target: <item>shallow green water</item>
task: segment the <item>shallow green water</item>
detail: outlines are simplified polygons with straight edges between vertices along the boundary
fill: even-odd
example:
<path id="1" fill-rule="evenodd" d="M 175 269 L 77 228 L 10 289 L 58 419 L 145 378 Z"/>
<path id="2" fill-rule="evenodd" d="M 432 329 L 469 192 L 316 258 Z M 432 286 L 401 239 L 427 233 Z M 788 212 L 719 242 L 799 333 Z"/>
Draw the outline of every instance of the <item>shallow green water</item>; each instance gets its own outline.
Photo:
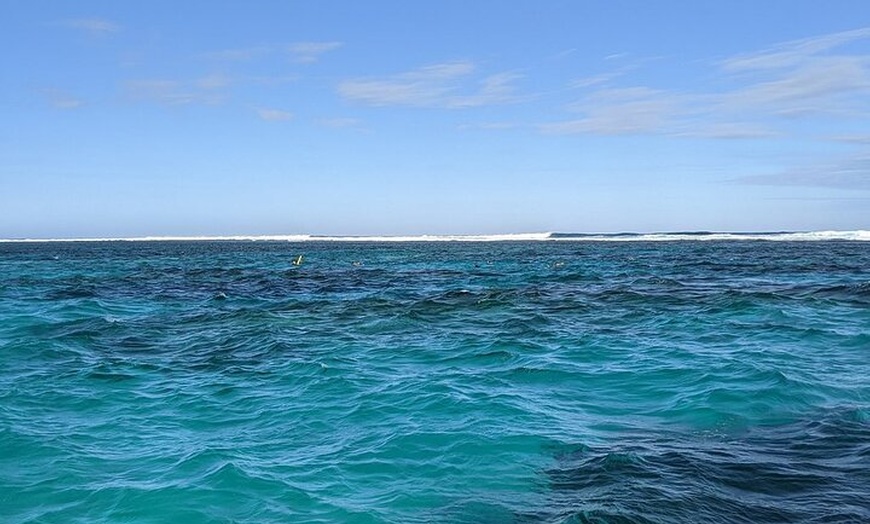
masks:
<path id="1" fill-rule="evenodd" d="M 452 522 L 535 523 L 602 522 L 870 522 L 870 245 L 859 242 L 570 242 L 470 243 L 196 242 L 0 243 L 0 521 L 13 523 L 126 522 Z M 298 254 L 306 255 L 301 267 L 291 263 Z"/>

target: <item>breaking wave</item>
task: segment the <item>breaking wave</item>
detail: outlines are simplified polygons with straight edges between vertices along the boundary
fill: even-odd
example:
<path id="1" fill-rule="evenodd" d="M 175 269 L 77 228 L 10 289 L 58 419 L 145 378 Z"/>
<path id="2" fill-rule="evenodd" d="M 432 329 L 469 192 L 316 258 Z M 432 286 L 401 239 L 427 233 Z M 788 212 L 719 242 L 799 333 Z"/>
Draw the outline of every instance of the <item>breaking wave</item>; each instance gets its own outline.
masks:
<path id="1" fill-rule="evenodd" d="M 537 241 L 642 242 L 679 241 L 806 241 L 870 241 L 870 230 L 852 230 L 846 231 L 827 230 L 794 232 L 790 231 L 766 232 L 719 232 L 697 231 L 641 233 L 577 233 L 553 232 L 463 235 L 370 235 L 366 236 L 344 235 L 335 236 L 306 234 L 282 235 L 179 236 L 103 237 L 53 238 L 20 238 L 0 239 L 0 242 L 102 242 L 117 241 L 140 242 L 175 241 L 250 241 L 305 242 L 462 242 Z"/>

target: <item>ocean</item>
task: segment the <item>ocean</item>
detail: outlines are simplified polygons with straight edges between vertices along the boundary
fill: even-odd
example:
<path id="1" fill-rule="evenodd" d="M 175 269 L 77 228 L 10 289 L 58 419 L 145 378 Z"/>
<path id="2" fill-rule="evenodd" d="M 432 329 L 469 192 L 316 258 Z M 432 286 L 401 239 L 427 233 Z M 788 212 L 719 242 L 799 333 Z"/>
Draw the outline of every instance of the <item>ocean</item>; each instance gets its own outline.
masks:
<path id="1" fill-rule="evenodd" d="M 0 522 L 6 523 L 700 523 L 870 523 L 870 242 L 870 233 L 765 234 L 563 235 L 415 239 L 295 238 L 40 242 L 0 242 Z"/>

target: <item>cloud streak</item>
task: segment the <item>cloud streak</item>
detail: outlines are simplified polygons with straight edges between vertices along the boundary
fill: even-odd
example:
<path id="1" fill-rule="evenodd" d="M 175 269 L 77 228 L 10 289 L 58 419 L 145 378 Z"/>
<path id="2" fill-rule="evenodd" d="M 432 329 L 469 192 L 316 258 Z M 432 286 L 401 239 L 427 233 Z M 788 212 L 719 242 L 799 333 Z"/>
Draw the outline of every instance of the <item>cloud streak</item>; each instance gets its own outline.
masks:
<path id="1" fill-rule="evenodd" d="M 153 102 L 165 106 L 206 105 L 214 105 L 221 104 L 226 100 L 226 96 L 221 89 L 227 85 L 226 80 L 219 80 L 214 77 L 206 77 L 193 81 L 181 81 L 162 79 L 135 80 L 125 83 L 125 89 L 128 97 L 136 101 Z"/>
<path id="2" fill-rule="evenodd" d="M 596 91 L 582 101 L 569 106 L 570 111 L 583 114 L 581 118 L 541 125 L 540 130 L 546 133 L 558 134 L 587 133 L 603 135 L 617 135 L 647 133 L 654 133 L 670 124 L 680 111 L 680 102 L 677 97 L 667 93 L 643 87 L 601 89 Z"/>
<path id="3" fill-rule="evenodd" d="M 784 186 L 812 187 L 831 188 L 836 189 L 870 191 L 870 153 L 843 159 L 831 163 L 809 167 L 803 167 L 772 174 L 744 176 L 731 180 L 735 183 L 749 185 Z"/>
<path id="4" fill-rule="evenodd" d="M 284 44 L 267 44 L 256 46 L 220 50 L 207 53 L 203 57 L 214 60 L 228 62 L 247 62 L 278 54 L 288 56 L 290 61 L 301 64 L 311 64 L 317 62 L 326 54 L 342 47 L 344 43 L 336 41 L 326 42 L 296 42 Z"/>
<path id="5" fill-rule="evenodd" d="M 122 29 L 119 25 L 109 20 L 101 18 L 78 18 L 76 19 L 68 19 L 59 23 L 63 26 L 85 32 L 93 36 L 101 36 L 108 35 L 119 32 Z"/>
<path id="6" fill-rule="evenodd" d="M 259 46 L 221 50 L 209 52 L 202 55 L 204 58 L 218 61 L 237 62 L 243 62 L 248 61 L 270 54 L 273 50 L 272 46 L 267 46 Z"/>
<path id="7" fill-rule="evenodd" d="M 342 46 L 342 42 L 300 42 L 290 44 L 285 47 L 285 51 L 290 55 L 293 61 L 300 63 L 312 63 L 318 61 L 322 55 L 335 50 Z"/>
<path id="8" fill-rule="evenodd" d="M 797 67 L 802 65 L 812 58 L 824 52 L 858 40 L 870 38 L 870 28 L 862 28 L 855 30 L 842 32 L 783 43 L 777 46 L 758 52 L 738 55 L 724 60 L 721 65 L 726 72 L 766 71 Z"/>
<path id="9" fill-rule="evenodd" d="M 84 101 L 63 90 L 54 88 L 47 88 L 45 89 L 39 90 L 51 106 L 57 109 L 67 110 L 78 109 L 84 105 Z"/>
<path id="10" fill-rule="evenodd" d="M 279 122 L 282 121 L 288 121 L 293 119 L 293 114 L 289 112 L 282 110 L 271 108 L 260 108 L 256 110 L 260 119 L 267 121 Z"/>
<path id="11" fill-rule="evenodd" d="M 870 55 L 836 53 L 841 46 L 870 38 L 870 27 L 791 42 L 754 53 L 739 55 L 715 64 L 719 74 L 736 86 L 723 91 L 678 91 L 648 88 L 643 86 L 619 87 L 610 84 L 623 73 L 593 77 L 575 83 L 573 87 L 592 89 L 585 97 L 565 108 L 578 117 L 538 125 L 539 130 L 546 133 L 580 133 L 606 135 L 637 134 L 658 134 L 715 138 L 758 138 L 787 132 L 787 123 L 792 120 L 829 116 L 856 118 L 870 114 Z"/>
<path id="12" fill-rule="evenodd" d="M 361 120 L 355 118 L 345 117 L 338 117 L 336 118 L 331 118 L 321 119 L 317 121 L 318 124 L 324 127 L 336 129 L 345 129 L 360 128 L 362 124 Z"/>
<path id="13" fill-rule="evenodd" d="M 475 107 L 512 102 L 517 99 L 513 83 L 521 76 L 513 73 L 503 73 L 478 77 L 473 63 L 466 61 L 456 61 L 426 66 L 410 71 L 382 78 L 361 78 L 348 80 L 340 83 L 338 87 L 338 94 L 348 100 L 368 105 L 381 107 L 388 106 L 433 107 L 454 109 Z"/>
<path id="14" fill-rule="evenodd" d="M 787 117 L 848 112 L 852 109 L 867 110 L 866 103 L 858 98 L 870 94 L 870 59 L 863 57 L 824 57 L 801 65 L 773 78 L 752 84 L 723 96 L 721 102 L 724 109 L 745 110 L 760 110 L 770 114 Z"/>

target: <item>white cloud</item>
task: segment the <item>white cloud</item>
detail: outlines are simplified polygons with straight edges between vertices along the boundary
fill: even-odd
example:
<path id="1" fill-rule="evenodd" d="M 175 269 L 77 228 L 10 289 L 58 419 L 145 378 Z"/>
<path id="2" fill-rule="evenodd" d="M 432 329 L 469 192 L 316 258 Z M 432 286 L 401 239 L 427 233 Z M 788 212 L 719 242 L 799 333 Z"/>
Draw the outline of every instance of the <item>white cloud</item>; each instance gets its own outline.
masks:
<path id="1" fill-rule="evenodd" d="M 448 101 L 448 106 L 457 108 L 468 107 L 476 107 L 494 104 L 511 102 L 517 100 L 513 83 L 522 76 L 514 73 L 502 73 L 488 76 L 478 82 L 479 88 L 472 94 L 457 96 Z"/>
<path id="2" fill-rule="evenodd" d="M 456 81 L 473 73 L 474 66 L 466 61 L 429 66 L 383 79 L 359 79 L 342 82 L 338 88 L 339 94 L 349 99 L 376 106 L 399 105 L 425 106 L 440 105 L 457 89 Z"/>
<path id="3" fill-rule="evenodd" d="M 722 104 L 726 108 L 759 110 L 784 116 L 798 116 L 849 111 L 853 108 L 868 109 L 866 97 L 870 95 L 870 61 L 867 56 L 857 57 L 820 57 L 816 60 L 808 61 L 773 78 L 764 80 L 726 94 L 722 98 Z"/>
<path id="4" fill-rule="evenodd" d="M 41 94 L 45 97 L 49 104 L 58 109 L 76 109 L 82 107 L 85 103 L 80 99 L 63 90 L 54 88 L 41 89 Z"/>
<path id="5" fill-rule="evenodd" d="M 155 102 L 162 105 L 175 106 L 198 104 L 214 105 L 222 103 L 226 97 L 215 88 L 201 85 L 200 81 L 186 82 L 162 79 L 152 79 L 148 80 L 137 80 L 127 82 L 125 86 L 128 96 L 134 100 Z"/>
<path id="6" fill-rule="evenodd" d="M 287 45 L 285 49 L 291 56 L 294 61 L 301 63 L 311 63 L 320 59 L 321 55 L 339 48 L 343 45 L 341 42 L 298 42 Z"/>
<path id="7" fill-rule="evenodd" d="M 231 62 L 245 62 L 276 54 L 288 55 L 293 62 L 306 64 L 316 62 L 325 54 L 343 46 L 343 42 L 331 41 L 329 42 L 299 42 L 280 44 L 267 44 L 255 46 L 227 49 L 205 53 L 202 57 L 213 60 Z"/>
<path id="8" fill-rule="evenodd" d="M 230 78 L 222 74 L 211 74 L 195 81 L 195 85 L 201 89 L 210 90 L 222 89 L 231 85 L 232 81 Z"/>
<path id="9" fill-rule="evenodd" d="M 512 83 L 521 76 L 511 73 L 504 73 L 475 78 L 475 67 L 471 62 L 460 61 L 432 65 L 384 78 L 347 80 L 338 85 L 338 93 L 347 99 L 374 106 L 388 106 L 393 105 L 423 107 L 465 108 L 510 102 L 516 100 Z"/>
<path id="10" fill-rule="evenodd" d="M 571 111 L 581 113 L 583 117 L 570 120 L 540 125 L 539 129 L 544 132 L 556 134 L 587 133 L 605 135 L 617 135 L 660 132 L 669 126 L 682 110 L 679 98 L 669 93 L 641 87 L 599 89 L 581 101 L 568 107 Z"/>
<path id="11" fill-rule="evenodd" d="M 520 127 L 516 122 L 479 122 L 477 123 L 467 123 L 459 125 L 457 129 L 466 130 L 503 130 L 514 129 Z"/>
<path id="12" fill-rule="evenodd" d="M 120 31 L 121 27 L 117 24 L 106 19 L 98 18 L 82 18 L 78 19 L 70 19 L 62 21 L 61 25 L 86 32 L 93 36 L 113 34 Z"/>
<path id="13" fill-rule="evenodd" d="M 804 166 L 772 174 L 747 176 L 734 179 L 735 183 L 754 185 L 787 186 L 820 187 L 850 190 L 857 190 L 870 191 L 870 155 L 865 154 L 836 160 L 827 164 L 822 164 L 814 166 Z"/>
<path id="14" fill-rule="evenodd" d="M 579 50 L 575 47 L 571 47 L 573 48 L 568 48 L 558 52 L 549 57 L 549 59 L 554 60 L 561 60 L 576 54 Z"/>
<path id="15" fill-rule="evenodd" d="M 272 50 L 271 46 L 264 46 L 245 47 L 244 48 L 228 49 L 206 53 L 203 57 L 210 59 L 222 61 L 248 61 L 261 56 L 269 54 Z"/>
<path id="16" fill-rule="evenodd" d="M 678 136 L 697 138 L 728 139 L 744 139 L 767 138 L 775 137 L 780 135 L 780 133 L 760 125 L 752 123 L 740 122 L 715 122 L 708 125 L 699 122 L 697 125 L 693 126 L 681 133 L 680 132 L 674 133 Z"/>
<path id="17" fill-rule="evenodd" d="M 289 112 L 283 110 L 268 108 L 260 108 L 256 110 L 258 115 L 262 120 L 271 121 L 288 121 L 293 118 L 293 114 Z"/>
<path id="18" fill-rule="evenodd" d="M 831 140 L 838 142 L 853 144 L 865 144 L 870 145 L 870 135 L 839 135 L 828 138 Z"/>
<path id="19" fill-rule="evenodd" d="M 570 87 L 578 89 L 604 85 L 620 75 L 618 73 L 610 73 L 606 74 L 601 74 L 587 77 L 579 78 L 571 82 Z"/>
<path id="20" fill-rule="evenodd" d="M 575 81 L 572 87 L 596 89 L 565 109 L 582 116 L 538 125 L 539 130 L 549 133 L 630 134 L 660 134 L 715 138 L 758 138 L 788 133 L 791 120 L 821 117 L 858 118 L 870 115 L 870 54 L 836 54 L 840 46 L 870 37 L 870 28 L 856 30 L 787 43 L 756 53 L 740 55 L 715 64 L 733 86 L 723 91 L 705 90 L 673 91 L 643 87 L 620 88 L 613 85 L 624 71 L 601 75 Z"/>
<path id="21" fill-rule="evenodd" d="M 349 128 L 356 128 L 361 126 L 362 122 L 361 120 L 354 118 L 330 118 L 318 120 L 318 124 L 326 127 L 338 129 Z"/>
<path id="22" fill-rule="evenodd" d="M 744 85 L 720 96 L 720 111 L 749 111 L 759 115 L 792 118 L 810 117 L 818 115 L 866 114 L 870 108 L 870 55 L 858 53 L 846 54 L 839 47 L 861 40 L 870 39 L 870 27 L 789 42 L 767 50 L 733 57 L 721 63 L 722 71 Z"/>
<path id="23" fill-rule="evenodd" d="M 728 72 L 743 72 L 748 71 L 771 70 L 800 66 L 810 58 L 823 52 L 860 39 L 870 38 L 870 28 L 862 28 L 855 30 L 837 33 L 783 43 L 772 48 L 758 52 L 739 55 L 725 60 L 722 64 L 723 69 Z"/>

